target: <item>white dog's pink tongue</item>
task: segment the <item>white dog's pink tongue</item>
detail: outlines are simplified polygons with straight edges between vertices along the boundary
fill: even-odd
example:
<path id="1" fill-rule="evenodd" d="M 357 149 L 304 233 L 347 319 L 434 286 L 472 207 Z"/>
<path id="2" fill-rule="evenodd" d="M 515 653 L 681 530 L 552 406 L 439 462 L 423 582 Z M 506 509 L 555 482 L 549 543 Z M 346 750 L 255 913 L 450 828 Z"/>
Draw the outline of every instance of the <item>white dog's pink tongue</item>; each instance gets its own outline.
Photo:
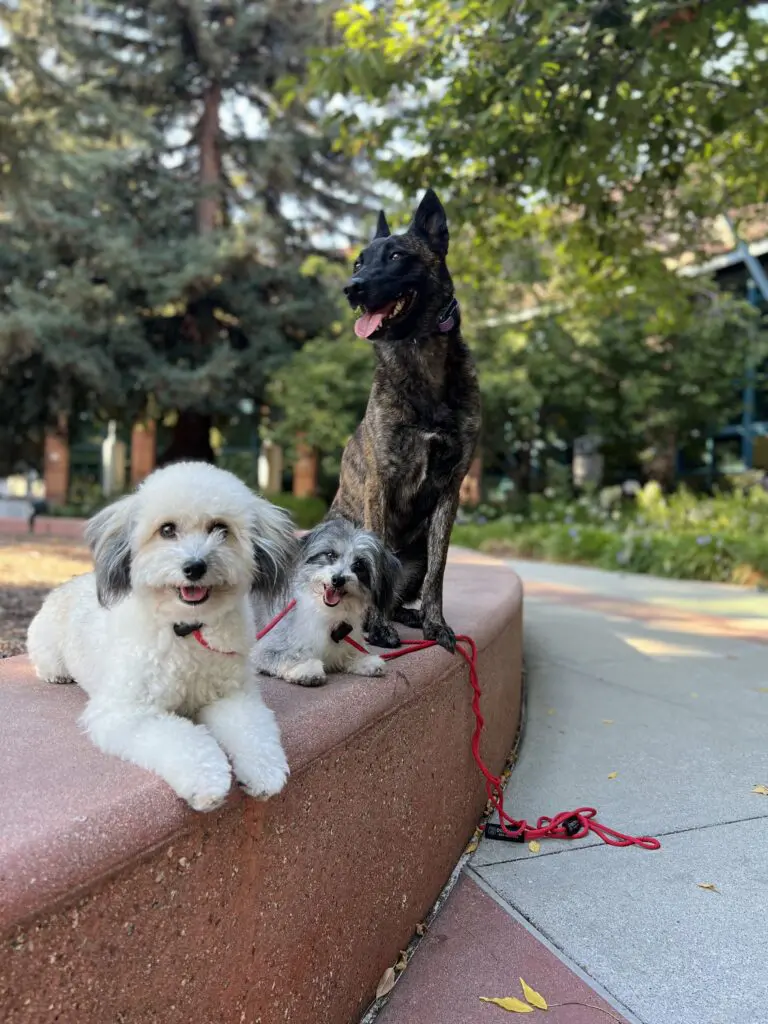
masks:
<path id="1" fill-rule="evenodd" d="M 207 595 L 207 588 L 200 586 L 184 586 L 180 588 L 182 599 L 189 602 L 196 602 L 201 600 Z"/>
<path id="2" fill-rule="evenodd" d="M 380 327 L 384 319 L 391 311 L 394 307 L 395 301 L 377 311 L 371 312 L 367 312 L 357 319 L 355 323 L 354 328 L 356 335 L 361 338 L 368 338 Z"/>

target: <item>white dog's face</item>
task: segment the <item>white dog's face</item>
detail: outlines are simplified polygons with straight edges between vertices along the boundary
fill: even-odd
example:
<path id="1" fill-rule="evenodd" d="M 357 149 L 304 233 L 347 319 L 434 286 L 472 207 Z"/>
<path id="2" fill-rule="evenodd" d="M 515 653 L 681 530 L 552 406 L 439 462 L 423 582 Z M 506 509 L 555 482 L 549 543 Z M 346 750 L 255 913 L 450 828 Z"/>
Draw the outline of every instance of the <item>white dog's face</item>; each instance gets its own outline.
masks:
<path id="1" fill-rule="evenodd" d="M 372 603 L 385 609 L 390 604 L 400 566 L 397 560 L 373 533 L 356 528 L 344 519 L 332 519 L 322 523 L 302 539 L 300 564 L 297 569 L 295 585 L 307 589 L 316 599 L 320 606 L 338 613 L 344 610 L 354 611 L 358 615 Z"/>
<path id="2" fill-rule="evenodd" d="M 86 537 L 93 550 L 100 603 L 108 607 L 131 589 L 153 600 L 159 614 L 167 613 L 171 618 L 210 618 L 252 589 L 271 594 L 283 589 L 296 549 L 293 525 L 286 513 L 254 494 L 236 476 L 205 463 L 177 463 L 155 472 L 131 495 L 106 508 L 88 523 Z"/>

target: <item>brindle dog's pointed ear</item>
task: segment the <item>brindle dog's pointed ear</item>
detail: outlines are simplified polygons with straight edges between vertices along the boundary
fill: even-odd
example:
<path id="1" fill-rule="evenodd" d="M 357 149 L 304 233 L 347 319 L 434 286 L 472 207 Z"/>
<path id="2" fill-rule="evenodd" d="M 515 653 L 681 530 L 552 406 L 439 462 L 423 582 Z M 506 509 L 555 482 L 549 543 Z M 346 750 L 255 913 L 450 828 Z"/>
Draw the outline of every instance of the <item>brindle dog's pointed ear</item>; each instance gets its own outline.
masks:
<path id="1" fill-rule="evenodd" d="M 376 230 L 373 239 L 390 237 L 391 233 L 384 211 L 380 209 L 378 216 Z"/>
<path id="2" fill-rule="evenodd" d="M 425 240 L 433 252 L 443 257 L 447 255 L 449 244 L 449 233 L 447 223 L 447 217 L 443 206 L 435 192 L 428 188 L 415 213 L 412 223 L 409 228 L 409 233 L 417 235 Z"/>

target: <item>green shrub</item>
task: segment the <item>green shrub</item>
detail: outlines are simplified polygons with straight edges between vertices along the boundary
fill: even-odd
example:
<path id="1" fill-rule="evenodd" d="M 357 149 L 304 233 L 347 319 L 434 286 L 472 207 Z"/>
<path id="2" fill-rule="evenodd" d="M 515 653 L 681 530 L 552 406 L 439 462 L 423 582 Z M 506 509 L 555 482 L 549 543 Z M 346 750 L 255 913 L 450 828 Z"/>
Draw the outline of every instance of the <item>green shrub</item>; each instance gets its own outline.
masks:
<path id="1" fill-rule="evenodd" d="M 303 529 L 310 529 L 322 520 L 327 511 L 327 505 L 321 498 L 315 497 L 298 498 L 288 492 L 279 494 L 267 496 L 272 503 L 287 510 L 291 513 L 298 528 Z"/>

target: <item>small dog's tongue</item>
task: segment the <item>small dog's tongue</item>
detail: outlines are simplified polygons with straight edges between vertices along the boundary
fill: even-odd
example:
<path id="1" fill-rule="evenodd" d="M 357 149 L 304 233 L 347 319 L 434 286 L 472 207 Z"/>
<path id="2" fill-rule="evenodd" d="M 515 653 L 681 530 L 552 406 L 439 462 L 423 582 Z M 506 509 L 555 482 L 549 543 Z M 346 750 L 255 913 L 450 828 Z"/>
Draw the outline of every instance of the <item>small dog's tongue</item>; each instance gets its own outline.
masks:
<path id="1" fill-rule="evenodd" d="M 184 600 L 193 602 L 201 600 L 207 593 L 207 588 L 202 586 L 184 586 L 180 588 L 181 595 Z"/>
<path id="2" fill-rule="evenodd" d="M 395 301 L 378 310 L 373 312 L 367 312 L 357 319 L 355 323 L 354 328 L 356 335 L 361 338 L 369 338 L 380 327 L 385 316 L 387 316 L 395 306 Z"/>
<path id="3" fill-rule="evenodd" d="M 328 606 L 333 607 L 339 604 L 343 596 L 341 592 L 330 586 L 326 586 L 324 589 L 324 603 Z"/>

